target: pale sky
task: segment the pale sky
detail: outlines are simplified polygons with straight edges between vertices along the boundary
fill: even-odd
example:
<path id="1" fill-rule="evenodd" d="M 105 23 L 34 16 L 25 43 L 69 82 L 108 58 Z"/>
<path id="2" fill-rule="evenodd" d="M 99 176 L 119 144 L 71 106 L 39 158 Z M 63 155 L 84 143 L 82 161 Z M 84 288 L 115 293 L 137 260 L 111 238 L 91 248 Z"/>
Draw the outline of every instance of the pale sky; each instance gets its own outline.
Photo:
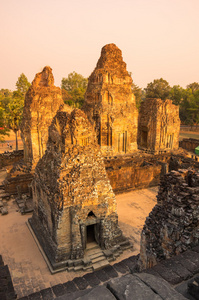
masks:
<path id="1" fill-rule="evenodd" d="M 199 0 L 69 0 L 0 0 L 0 88 L 6 88 L 14 90 L 16 82 L 21 73 L 25 74 L 31 83 L 34 78 L 35 74 L 41 71 L 46 64 L 52 68 L 55 79 L 55 85 L 60 86 L 62 77 L 67 77 L 69 73 L 74 71 L 88 77 L 95 67 L 103 46 L 109 43 L 115 43 L 122 51 L 124 60 L 127 64 L 127 70 L 132 73 L 133 82 L 144 89 L 150 81 L 163 77 L 172 86 L 178 84 L 185 88 L 188 83 L 199 82 Z"/>

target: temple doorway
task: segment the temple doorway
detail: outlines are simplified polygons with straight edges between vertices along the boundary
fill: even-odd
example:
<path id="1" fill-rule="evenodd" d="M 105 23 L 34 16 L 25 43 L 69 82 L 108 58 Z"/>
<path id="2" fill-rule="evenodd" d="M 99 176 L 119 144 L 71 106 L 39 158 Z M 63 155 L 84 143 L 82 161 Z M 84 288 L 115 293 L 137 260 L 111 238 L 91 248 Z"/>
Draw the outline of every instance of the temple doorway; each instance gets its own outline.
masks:
<path id="1" fill-rule="evenodd" d="M 146 130 L 142 130 L 141 133 L 141 146 L 145 148 L 147 148 L 147 144 L 148 132 Z"/>
<path id="2" fill-rule="evenodd" d="M 95 235 L 95 227 L 93 226 L 95 226 L 93 223 L 92 225 L 88 225 L 87 228 L 87 244 L 89 243 L 96 242 Z"/>

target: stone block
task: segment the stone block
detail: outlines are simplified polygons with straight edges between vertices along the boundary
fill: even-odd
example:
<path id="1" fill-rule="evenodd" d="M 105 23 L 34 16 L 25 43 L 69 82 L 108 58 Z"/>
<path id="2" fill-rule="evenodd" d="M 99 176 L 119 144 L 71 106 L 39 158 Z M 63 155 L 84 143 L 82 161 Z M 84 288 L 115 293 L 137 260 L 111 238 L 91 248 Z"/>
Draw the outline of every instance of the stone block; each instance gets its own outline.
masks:
<path id="1" fill-rule="evenodd" d="M 82 277 L 77 277 L 73 279 L 73 281 L 80 290 L 83 290 L 87 288 L 88 286 L 88 282 Z"/>
<path id="2" fill-rule="evenodd" d="M 128 258 L 126 259 L 125 259 L 122 261 L 125 266 L 126 264 L 127 268 L 128 266 L 129 272 L 134 273 L 136 270 L 137 272 L 137 263 L 136 259 L 134 262 L 132 259 Z"/>
<path id="3" fill-rule="evenodd" d="M 75 299 L 78 300 L 109 300 L 116 300 L 116 299 L 112 293 L 107 288 L 103 286 L 99 286 L 99 287 L 94 288 L 86 294 Z"/>
<path id="4" fill-rule="evenodd" d="M 69 281 L 65 283 L 63 283 L 63 285 L 65 289 L 66 293 L 73 293 L 77 291 L 77 288 L 73 281 Z"/>
<path id="5" fill-rule="evenodd" d="M 2 207 L 0 210 L 2 215 L 7 215 L 8 213 L 8 211 L 6 207 Z"/>
<path id="6" fill-rule="evenodd" d="M 186 280 L 192 276 L 191 272 L 186 269 L 183 265 L 176 261 L 175 262 L 175 257 L 172 259 L 166 260 L 161 262 L 165 267 L 170 269 L 175 273 L 183 279 L 181 280 Z"/>
<path id="7" fill-rule="evenodd" d="M 199 277 L 195 277 L 195 278 L 191 280 L 188 284 L 188 293 L 193 296 L 194 299 L 199 300 Z"/>
<path id="8" fill-rule="evenodd" d="M 185 298 L 180 294 L 173 289 L 168 282 L 161 278 L 162 277 L 158 277 L 145 273 L 134 273 L 135 277 L 136 276 L 143 282 L 147 285 L 163 299 L 176 300 L 185 300 Z"/>
<path id="9" fill-rule="evenodd" d="M 53 285 L 52 290 L 56 297 L 63 295 L 66 291 L 64 286 L 62 285 L 64 284 L 58 284 L 54 286 Z"/>
<path id="10" fill-rule="evenodd" d="M 116 271 L 113 267 L 113 266 L 110 265 L 105 267 L 104 266 L 103 270 L 108 276 L 109 278 L 113 278 L 118 277 L 118 273 Z"/>
<path id="11" fill-rule="evenodd" d="M 40 292 L 42 296 L 42 300 L 50 300 L 54 299 L 54 295 L 51 288 L 46 288 L 48 289 L 44 289 L 40 291 Z"/>
<path id="12" fill-rule="evenodd" d="M 87 275 L 86 273 L 83 277 L 88 283 L 91 287 L 94 287 L 100 284 L 100 281 L 97 276 L 93 273 L 88 273 Z"/>
<path id="13" fill-rule="evenodd" d="M 170 283 L 174 285 L 177 284 L 182 281 L 182 278 L 179 276 L 174 272 L 170 269 L 165 267 L 165 266 L 160 263 L 160 264 L 157 265 L 153 267 L 153 271 L 154 270 L 164 279 Z"/>
<path id="14" fill-rule="evenodd" d="M 149 287 L 139 279 L 135 276 L 130 274 L 116 279 L 112 279 L 112 280 L 108 282 L 107 287 L 112 293 L 115 297 L 117 299 L 122 299 L 129 300 L 133 299 L 146 300 L 158 300 L 162 299 L 160 296 L 153 292 L 151 288 Z"/>
<path id="15" fill-rule="evenodd" d="M 42 300 L 42 296 L 40 292 L 35 292 L 37 293 L 33 293 L 29 295 L 28 296 L 28 300 Z"/>
<path id="16" fill-rule="evenodd" d="M 129 272 L 129 268 L 122 262 L 120 262 L 113 265 L 113 266 L 116 271 L 122 274 L 127 274 L 125 273 Z"/>
<path id="17" fill-rule="evenodd" d="M 109 280 L 110 278 L 106 272 L 102 269 L 95 271 L 92 273 L 96 275 L 96 276 L 101 282 L 105 282 Z"/>

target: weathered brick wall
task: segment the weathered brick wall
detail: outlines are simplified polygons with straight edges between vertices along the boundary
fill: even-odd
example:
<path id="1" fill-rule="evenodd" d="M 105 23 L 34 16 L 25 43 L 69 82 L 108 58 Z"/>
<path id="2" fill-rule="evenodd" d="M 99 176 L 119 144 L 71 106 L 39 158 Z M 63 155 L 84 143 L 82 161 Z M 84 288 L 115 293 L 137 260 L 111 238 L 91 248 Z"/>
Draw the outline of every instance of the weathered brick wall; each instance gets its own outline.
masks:
<path id="1" fill-rule="evenodd" d="M 132 81 L 131 77 L 126 69 L 126 64 L 123 60 L 121 51 L 115 44 L 109 44 L 102 47 L 101 56 L 98 61 L 96 68 L 89 77 L 87 90 L 85 96 L 85 102 L 83 108 L 87 115 L 90 121 L 94 126 L 97 134 L 98 142 L 104 155 L 114 155 L 118 153 L 128 153 L 137 150 L 137 132 L 138 112 L 135 103 L 135 98 L 131 90 Z"/>
<path id="2" fill-rule="evenodd" d="M 162 175 L 163 169 L 162 164 L 167 164 L 169 161 L 169 156 L 155 157 L 151 155 L 141 156 L 139 158 L 138 154 L 137 156 L 125 157 L 126 158 L 120 157 L 109 159 L 104 160 L 106 168 L 107 175 L 109 179 L 114 192 L 119 193 L 124 192 L 128 190 L 146 188 L 151 186 L 155 186 L 159 184 L 161 173 Z"/>
<path id="3" fill-rule="evenodd" d="M 0 169 L 4 168 L 4 167 L 13 165 L 14 164 L 23 159 L 23 150 L 17 150 L 19 151 L 14 151 L 6 153 L 4 153 L 0 154 Z"/>
<path id="4" fill-rule="evenodd" d="M 139 147 L 154 150 L 155 152 L 172 149 L 174 150 L 178 149 L 179 145 L 179 133 L 180 129 L 179 108 L 178 106 L 173 105 L 171 100 L 151 99 L 146 99 L 141 105 L 139 114 L 138 129 L 138 143 Z"/>
<path id="5" fill-rule="evenodd" d="M 192 170 L 179 170 L 177 171 L 171 171 L 162 178 L 157 198 L 157 204 L 147 218 L 141 235 L 140 260 L 140 265 L 142 269 L 151 267 L 161 260 L 170 258 L 198 244 L 199 240 L 199 172 Z"/>
<path id="6" fill-rule="evenodd" d="M 187 139 L 183 139 L 183 140 L 179 142 L 179 146 L 189 151 L 193 151 L 194 153 L 195 148 L 199 146 L 199 140 L 191 138 Z"/>

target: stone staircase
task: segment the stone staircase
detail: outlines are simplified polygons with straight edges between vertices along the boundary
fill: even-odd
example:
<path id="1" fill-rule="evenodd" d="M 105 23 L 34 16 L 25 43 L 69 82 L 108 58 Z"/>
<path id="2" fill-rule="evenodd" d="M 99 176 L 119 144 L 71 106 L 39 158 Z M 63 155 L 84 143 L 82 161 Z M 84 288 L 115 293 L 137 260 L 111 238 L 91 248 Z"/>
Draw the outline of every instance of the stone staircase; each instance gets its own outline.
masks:
<path id="1" fill-rule="evenodd" d="M 99 246 L 96 242 L 90 242 L 92 243 L 88 243 L 87 246 L 85 253 L 85 254 L 92 263 L 92 267 L 94 271 L 102 268 L 108 265 L 109 265 L 109 263 L 100 247 Z"/>

